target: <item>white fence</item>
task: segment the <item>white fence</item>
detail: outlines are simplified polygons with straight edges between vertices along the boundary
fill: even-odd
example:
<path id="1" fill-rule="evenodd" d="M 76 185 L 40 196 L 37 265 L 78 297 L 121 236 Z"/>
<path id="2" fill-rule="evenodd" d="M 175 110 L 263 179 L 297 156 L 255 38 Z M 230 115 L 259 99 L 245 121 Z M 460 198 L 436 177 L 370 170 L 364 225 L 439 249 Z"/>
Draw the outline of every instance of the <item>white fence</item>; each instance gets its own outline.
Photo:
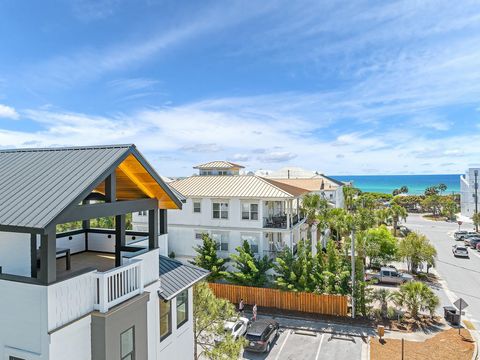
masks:
<path id="1" fill-rule="evenodd" d="M 129 263 L 120 267 L 104 272 L 97 272 L 93 274 L 96 279 L 96 286 L 97 292 L 94 305 L 94 309 L 98 310 L 103 313 L 106 313 L 112 307 L 138 294 L 143 293 L 144 282 L 143 275 L 143 261 L 140 259 L 132 259 Z"/>
<path id="2" fill-rule="evenodd" d="M 127 264 L 133 261 L 143 260 L 143 266 L 142 270 L 143 274 L 143 285 L 146 286 L 152 283 L 157 280 L 158 280 L 159 276 L 159 249 L 154 249 L 136 256 L 130 259 L 123 259 L 123 263 Z"/>

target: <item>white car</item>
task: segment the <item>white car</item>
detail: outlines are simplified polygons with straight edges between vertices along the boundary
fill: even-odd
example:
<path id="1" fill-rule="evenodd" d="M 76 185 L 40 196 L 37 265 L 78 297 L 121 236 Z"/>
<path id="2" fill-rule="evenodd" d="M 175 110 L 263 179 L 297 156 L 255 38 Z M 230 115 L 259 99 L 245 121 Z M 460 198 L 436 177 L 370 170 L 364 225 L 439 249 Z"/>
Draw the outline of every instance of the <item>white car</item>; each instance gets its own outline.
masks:
<path id="1" fill-rule="evenodd" d="M 452 250 L 453 253 L 455 257 L 469 257 L 468 250 L 465 246 L 461 245 L 453 245 Z"/>
<path id="2" fill-rule="evenodd" d="M 226 321 L 224 324 L 225 335 L 230 334 L 234 339 L 238 339 L 240 337 L 245 335 L 247 331 L 248 327 L 250 323 L 249 319 L 248 319 L 244 317 L 240 317 L 236 319 L 231 319 L 230 321 Z M 223 341 L 223 336 L 220 338 L 216 338 L 215 341 L 216 343 Z"/>

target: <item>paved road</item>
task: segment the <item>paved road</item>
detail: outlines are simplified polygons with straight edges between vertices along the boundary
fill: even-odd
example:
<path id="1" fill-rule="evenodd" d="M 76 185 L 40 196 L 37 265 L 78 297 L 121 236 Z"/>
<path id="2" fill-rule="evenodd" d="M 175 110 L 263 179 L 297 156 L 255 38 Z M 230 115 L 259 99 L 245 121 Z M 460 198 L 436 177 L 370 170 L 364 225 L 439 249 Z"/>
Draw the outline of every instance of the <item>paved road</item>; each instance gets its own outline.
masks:
<path id="1" fill-rule="evenodd" d="M 421 215 L 413 214 L 409 214 L 407 219 L 406 226 L 413 230 L 420 232 L 427 236 L 436 248 L 438 254 L 436 268 L 437 272 L 444 281 L 443 285 L 443 289 L 437 289 L 444 304 L 451 303 L 459 297 L 465 299 L 469 306 L 466 312 L 469 320 L 473 322 L 476 328 L 480 330 L 480 253 L 469 248 L 470 258 L 455 258 L 451 252 L 452 245 L 456 243 L 453 237 L 453 232 L 459 229 L 457 223 L 449 223 L 442 221 L 432 221 L 424 219 Z M 471 225 L 462 227 L 465 230 L 470 230 Z"/>

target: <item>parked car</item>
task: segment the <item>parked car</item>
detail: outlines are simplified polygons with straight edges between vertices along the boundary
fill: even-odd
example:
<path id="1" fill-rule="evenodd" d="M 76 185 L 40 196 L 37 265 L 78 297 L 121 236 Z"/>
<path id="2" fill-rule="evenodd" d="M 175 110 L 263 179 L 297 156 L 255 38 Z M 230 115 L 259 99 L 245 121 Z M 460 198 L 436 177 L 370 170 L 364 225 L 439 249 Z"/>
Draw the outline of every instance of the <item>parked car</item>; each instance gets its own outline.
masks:
<path id="1" fill-rule="evenodd" d="M 476 241 L 476 239 L 480 239 L 480 235 L 466 235 L 468 236 L 464 237 L 464 244 L 467 246 L 471 246 L 471 242 L 472 243 Z"/>
<path id="2" fill-rule="evenodd" d="M 411 234 L 411 230 L 407 227 L 402 225 L 403 226 L 398 226 L 397 228 L 402 236 L 406 237 L 410 232 Z"/>
<path id="3" fill-rule="evenodd" d="M 273 343 L 277 337 L 279 333 L 279 323 L 272 319 L 259 319 L 261 320 L 254 321 L 249 327 L 246 334 L 247 344 L 245 350 L 249 351 L 260 352 L 269 352 Z"/>
<path id="4" fill-rule="evenodd" d="M 409 274 L 399 272 L 396 268 L 392 267 L 382 267 L 379 273 L 375 274 L 367 274 L 366 280 L 376 280 L 381 283 L 398 284 L 402 284 L 409 281 L 413 281 L 413 277 Z"/>
<path id="5" fill-rule="evenodd" d="M 476 250 L 480 252 L 480 243 L 478 243 L 476 249 Z"/>
<path id="6" fill-rule="evenodd" d="M 245 335 L 247 331 L 248 327 L 250 323 L 249 319 L 242 317 L 238 317 L 240 318 L 235 318 L 225 322 L 224 327 L 225 335 L 229 334 L 235 339 Z M 224 336 L 220 336 L 215 339 L 216 343 L 224 341 Z"/>
<path id="7" fill-rule="evenodd" d="M 468 258 L 469 256 L 467 247 L 466 247 L 462 245 L 453 245 L 452 248 L 452 252 L 455 257 L 466 257 Z"/>
<path id="8" fill-rule="evenodd" d="M 478 243 L 480 243 L 480 237 L 472 237 L 468 239 L 468 247 L 469 245 L 472 249 L 476 249 Z"/>
<path id="9" fill-rule="evenodd" d="M 480 235 L 479 233 L 472 231 L 466 231 L 466 233 L 464 234 L 459 234 L 455 239 L 460 241 L 472 237 L 479 237 Z M 454 236 L 455 238 L 455 235 Z"/>

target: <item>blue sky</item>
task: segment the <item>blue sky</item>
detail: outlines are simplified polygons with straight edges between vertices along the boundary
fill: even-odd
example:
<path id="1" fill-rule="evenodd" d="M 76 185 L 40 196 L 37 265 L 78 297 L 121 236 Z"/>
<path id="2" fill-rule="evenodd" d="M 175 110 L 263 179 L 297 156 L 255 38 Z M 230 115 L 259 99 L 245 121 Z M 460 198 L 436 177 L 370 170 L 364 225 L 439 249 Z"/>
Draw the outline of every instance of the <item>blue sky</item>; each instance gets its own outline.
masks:
<path id="1" fill-rule="evenodd" d="M 461 173 L 467 166 L 480 163 L 480 4 L 476 1 L 247 1 L 74 0 L 70 1 L 25 1 L 8 0 L 0 2 L 0 148 L 135 143 L 163 175 L 190 175 L 194 164 L 211 160 L 226 159 L 245 164 L 248 169 L 273 169 L 289 165 L 300 166 L 330 174 L 374 174 Z"/>

